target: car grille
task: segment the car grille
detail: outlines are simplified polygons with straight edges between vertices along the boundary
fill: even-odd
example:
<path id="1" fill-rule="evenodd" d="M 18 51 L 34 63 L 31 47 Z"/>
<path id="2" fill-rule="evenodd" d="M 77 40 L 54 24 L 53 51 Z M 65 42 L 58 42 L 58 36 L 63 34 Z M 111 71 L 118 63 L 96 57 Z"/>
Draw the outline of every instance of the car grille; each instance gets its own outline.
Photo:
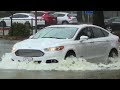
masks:
<path id="1" fill-rule="evenodd" d="M 42 51 L 38 50 L 32 50 L 28 49 L 30 50 L 26 49 L 22 49 L 18 50 L 15 52 L 16 56 L 29 57 L 40 57 L 44 55 L 44 53 Z"/>

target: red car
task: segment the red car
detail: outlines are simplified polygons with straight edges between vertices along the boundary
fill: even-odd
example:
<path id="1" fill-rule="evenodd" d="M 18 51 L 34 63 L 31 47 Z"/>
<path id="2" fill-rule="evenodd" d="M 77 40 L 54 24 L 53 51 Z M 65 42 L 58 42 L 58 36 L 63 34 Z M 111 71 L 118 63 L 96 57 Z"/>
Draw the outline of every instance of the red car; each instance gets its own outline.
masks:
<path id="1" fill-rule="evenodd" d="M 37 16 L 39 17 L 40 16 L 44 18 L 45 22 L 45 24 L 46 26 L 53 25 L 57 24 L 57 17 L 56 17 L 51 13 L 53 12 L 47 11 L 37 11 Z M 31 11 L 31 13 L 35 14 L 35 11 Z"/>

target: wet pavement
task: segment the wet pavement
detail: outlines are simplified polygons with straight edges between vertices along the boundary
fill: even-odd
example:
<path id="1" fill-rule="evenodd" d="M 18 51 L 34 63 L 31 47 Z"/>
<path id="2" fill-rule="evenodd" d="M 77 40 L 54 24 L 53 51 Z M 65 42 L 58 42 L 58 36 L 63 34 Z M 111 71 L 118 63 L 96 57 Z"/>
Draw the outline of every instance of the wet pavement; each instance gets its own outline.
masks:
<path id="1" fill-rule="evenodd" d="M 120 79 L 120 70 L 100 70 L 84 71 L 50 71 L 34 70 L 12 70 L 4 69 L 0 69 L 0 79 Z M 0 40 L 0 57 L 4 56 L 3 55 L 3 54 L 8 53 L 11 51 L 13 45 L 17 42 L 19 41 L 4 40 Z"/>
<path id="2" fill-rule="evenodd" d="M 120 79 L 120 70 L 113 70 L 97 71 L 34 71 L 18 70 L 0 70 L 0 79 Z"/>

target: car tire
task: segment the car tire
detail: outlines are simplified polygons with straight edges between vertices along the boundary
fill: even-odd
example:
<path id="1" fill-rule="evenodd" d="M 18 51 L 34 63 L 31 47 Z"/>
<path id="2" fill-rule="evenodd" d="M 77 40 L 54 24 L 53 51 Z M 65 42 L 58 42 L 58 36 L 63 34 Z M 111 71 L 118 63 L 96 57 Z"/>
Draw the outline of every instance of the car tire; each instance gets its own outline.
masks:
<path id="1" fill-rule="evenodd" d="M 62 24 L 64 25 L 69 24 L 67 21 L 63 21 Z"/>
<path id="2" fill-rule="evenodd" d="M 112 49 L 109 54 L 108 58 L 104 63 L 104 64 L 108 64 L 112 62 L 111 59 L 111 58 L 115 59 L 118 58 L 118 51 L 114 49 Z"/>
<path id="3" fill-rule="evenodd" d="M 1 21 L 0 23 L 0 27 L 6 27 L 6 22 L 5 21 Z"/>
<path id="4" fill-rule="evenodd" d="M 67 58 L 73 57 L 76 57 L 76 55 L 74 51 L 68 51 L 65 57 L 65 61 Z"/>
<path id="5" fill-rule="evenodd" d="M 115 51 L 114 49 L 110 51 L 109 56 L 109 57 L 113 58 L 117 58 L 118 57 L 118 53 L 116 49 Z"/>

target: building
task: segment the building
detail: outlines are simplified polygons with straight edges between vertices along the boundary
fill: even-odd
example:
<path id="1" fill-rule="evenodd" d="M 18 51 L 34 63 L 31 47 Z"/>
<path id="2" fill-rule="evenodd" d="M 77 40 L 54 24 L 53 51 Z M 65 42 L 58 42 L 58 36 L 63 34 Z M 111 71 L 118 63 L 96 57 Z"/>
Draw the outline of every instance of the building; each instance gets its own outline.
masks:
<path id="1" fill-rule="evenodd" d="M 106 18 L 109 17 L 107 18 L 112 17 L 120 16 L 120 11 L 104 11 L 104 17 Z"/>

